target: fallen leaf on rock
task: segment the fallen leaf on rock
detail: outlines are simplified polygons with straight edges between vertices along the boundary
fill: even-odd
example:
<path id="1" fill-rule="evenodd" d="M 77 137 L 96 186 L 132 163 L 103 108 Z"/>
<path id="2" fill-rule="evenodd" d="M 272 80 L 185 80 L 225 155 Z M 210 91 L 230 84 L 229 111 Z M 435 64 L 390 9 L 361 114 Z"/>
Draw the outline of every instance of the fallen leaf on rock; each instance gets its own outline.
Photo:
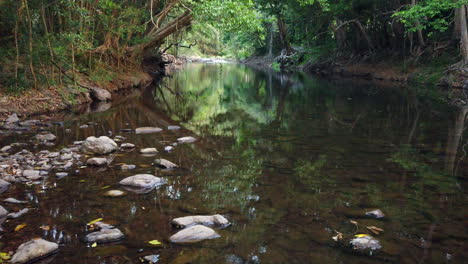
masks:
<path id="1" fill-rule="evenodd" d="M 152 245 L 161 245 L 163 244 L 159 241 L 157 240 L 154 240 L 147 242 Z"/>
<path id="2" fill-rule="evenodd" d="M 363 237 L 370 236 L 369 234 L 356 234 L 355 237 L 359 238 Z"/>
<path id="3" fill-rule="evenodd" d="M 97 219 L 96 219 L 92 221 L 91 220 L 88 224 L 87 222 L 87 225 L 92 225 L 98 222 L 103 220 L 103 218 L 99 218 Z"/>
<path id="4" fill-rule="evenodd" d="M 90 246 L 94 248 L 97 247 L 97 242 L 95 242 Z"/>
<path id="5" fill-rule="evenodd" d="M 17 231 L 18 231 L 25 227 L 26 226 L 28 225 L 24 223 L 24 224 L 17 225 L 14 230 Z"/>

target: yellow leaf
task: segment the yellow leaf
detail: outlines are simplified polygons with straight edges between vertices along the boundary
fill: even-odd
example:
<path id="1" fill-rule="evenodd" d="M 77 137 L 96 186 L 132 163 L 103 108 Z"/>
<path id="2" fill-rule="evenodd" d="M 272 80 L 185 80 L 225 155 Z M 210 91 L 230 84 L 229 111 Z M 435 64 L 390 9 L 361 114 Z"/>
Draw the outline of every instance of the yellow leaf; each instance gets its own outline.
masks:
<path id="1" fill-rule="evenodd" d="M 161 245 L 163 244 L 159 241 L 157 240 L 154 240 L 147 242 L 152 245 Z"/>
<path id="2" fill-rule="evenodd" d="M 80 180 L 80 182 L 86 182 L 86 180 Z"/>
<path id="3" fill-rule="evenodd" d="M 371 235 L 365 234 L 358 234 L 354 236 L 358 238 L 369 236 Z"/>
<path id="4" fill-rule="evenodd" d="M 17 225 L 14 230 L 17 231 L 18 231 L 25 227 L 26 226 L 28 225 L 24 223 L 24 224 Z"/>
<path id="5" fill-rule="evenodd" d="M 4 252 L 0 252 L 0 259 L 7 260 L 11 259 L 10 258 L 10 255 L 9 254 Z"/>
<path id="6" fill-rule="evenodd" d="M 103 190 L 111 187 L 112 186 L 105 186 L 102 188 Z"/>
<path id="7" fill-rule="evenodd" d="M 90 246 L 94 248 L 97 247 L 97 242 L 95 242 Z"/>
<path id="8" fill-rule="evenodd" d="M 103 218 L 100 218 L 96 219 L 86 224 L 88 225 L 92 225 L 98 222 L 103 220 Z"/>

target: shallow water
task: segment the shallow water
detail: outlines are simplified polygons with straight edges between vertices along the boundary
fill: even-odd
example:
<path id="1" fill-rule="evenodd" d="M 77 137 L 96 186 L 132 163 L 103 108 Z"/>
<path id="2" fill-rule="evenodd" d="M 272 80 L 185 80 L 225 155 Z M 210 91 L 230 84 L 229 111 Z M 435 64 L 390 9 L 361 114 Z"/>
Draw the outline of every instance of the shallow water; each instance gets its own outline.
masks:
<path id="1" fill-rule="evenodd" d="M 52 175 L 41 184 L 30 187 L 18 184 L 0 196 L 1 200 L 8 197 L 30 200 L 35 210 L 18 219 L 12 220 L 2 225 L 7 232 L 2 236 L 3 252 L 14 251 L 18 245 L 34 237 L 41 237 L 61 244 L 59 253 L 47 259 L 43 263 L 140 263 L 139 257 L 152 254 L 160 254 L 160 263 L 452 263 L 463 263 L 466 258 L 467 223 L 465 210 L 467 177 L 465 116 L 468 110 L 448 107 L 431 95 L 422 96 L 402 88 L 347 81 L 327 81 L 300 74 L 284 75 L 251 69 L 241 65 L 219 65 L 189 64 L 186 69 L 150 88 L 140 95 L 121 102 L 104 112 L 66 115 L 64 128 L 57 126 L 50 130 L 59 137 L 55 150 L 92 135 L 107 135 L 109 131 L 127 138 L 124 142 L 137 144 L 135 152 L 118 152 L 112 164 L 124 163 L 138 165 L 135 171 L 123 172 L 112 166 L 106 169 L 82 168 L 61 180 Z M 167 238 L 177 231 L 170 225 L 171 219 L 181 216 L 221 213 L 232 222 L 232 226 L 219 230 L 221 238 L 190 245 L 172 245 Z M 147 194 L 128 193 L 121 198 L 108 198 L 101 194 L 110 189 L 120 189 L 118 183 L 122 178 L 139 173 L 151 173 L 168 180 L 168 184 Z M 90 247 L 80 240 L 86 232 L 86 223 L 98 218 L 116 225 L 127 237 L 120 242 Z M 371 234 L 365 226 L 377 226 L 385 231 L 375 236 L 383 247 L 371 255 L 357 254 L 348 249 L 348 241 L 356 234 Z M 183 169 L 164 171 L 151 167 L 154 157 L 139 156 L 138 148 L 156 147 L 161 152 L 157 155 L 179 164 Z M 179 125 L 183 129 L 148 135 L 120 133 L 120 129 L 153 126 L 165 128 L 170 125 Z M 177 145 L 171 153 L 164 152 L 163 148 L 183 136 L 195 136 L 196 143 Z M 381 220 L 366 218 L 365 212 L 380 208 L 387 216 Z M 32 135 L 25 134 L 4 138 L 2 143 L 28 141 Z M 336 230 L 344 234 L 344 240 L 338 243 L 332 240 Z M 153 247 L 146 242 L 156 239 L 163 242 L 163 246 Z M 27 223 L 23 229 L 13 232 L 15 225 Z M 82 130 L 78 126 L 90 122 L 92 126 Z M 42 225 L 50 226 L 49 232 L 39 229 Z M 3 205 L 13 210 L 19 206 Z M 64 134 L 67 128 L 72 130 L 72 134 Z M 357 221 L 358 227 L 349 221 Z"/>

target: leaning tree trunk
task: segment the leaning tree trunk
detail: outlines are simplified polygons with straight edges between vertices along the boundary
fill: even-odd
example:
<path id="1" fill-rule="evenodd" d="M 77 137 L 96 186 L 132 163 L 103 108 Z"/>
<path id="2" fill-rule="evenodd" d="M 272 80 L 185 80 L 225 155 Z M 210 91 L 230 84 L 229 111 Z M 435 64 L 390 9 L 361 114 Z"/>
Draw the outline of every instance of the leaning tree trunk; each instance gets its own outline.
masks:
<path id="1" fill-rule="evenodd" d="M 279 14 L 277 17 L 277 22 L 280 35 L 283 46 L 286 50 L 288 56 L 292 54 L 293 52 L 291 45 L 288 38 L 286 26 L 282 19 L 281 18 Z"/>
<path id="2" fill-rule="evenodd" d="M 460 43 L 460 47 L 463 63 L 464 64 L 468 64 L 468 39 L 467 18 L 467 5 L 464 5 L 459 8 L 458 8 L 457 12 L 459 12 L 459 17 L 458 15 L 460 26 L 460 39 L 461 39 Z"/>

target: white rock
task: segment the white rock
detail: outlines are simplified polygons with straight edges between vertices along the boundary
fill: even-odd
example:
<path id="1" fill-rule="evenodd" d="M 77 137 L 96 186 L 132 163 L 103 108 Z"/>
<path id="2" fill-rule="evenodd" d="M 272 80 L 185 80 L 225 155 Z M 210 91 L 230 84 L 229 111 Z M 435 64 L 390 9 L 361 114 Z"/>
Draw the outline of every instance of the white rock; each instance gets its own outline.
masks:
<path id="1" fill-rule="evenodd" d="M 54 252 L 58 249 L 58 244 L 41 239 L 34 239 L 30 241 L 20 245 L 10 261 L 14 264 L 26 263 L 36 259 L 41 258 L 50 254 Z"/>
<path id="2" fill-rule="evenodd" d="M 196 225 L 182 230 L 170 237 L 169 240 L 174 243 L 193 243 L 208 239 L 212 239 L 220 237 L 220 235 L 210 228 L 202 225 Z"/>
<path id="3" fill-rule="evenodd" d="M 112 98 L 112 96 L 110 92 L 104 89 L 96 87 L 94 87 L 90 89 L 90 94 L 93 99 L 100 101 L 110 101 Z"/>
<path id="4" fill-rule="evenodd" d="M 142 154 L 157 154 L 158 152 L 156 148 L 144 148 L 146 149 L 141 149 L 140 152 Z"/>
<path id="5" fill-rule="evenodd" d="M 112 197 L 120 197 L 125 195 L 125 192 L 120 190 L 110 190 L 105 193 L 105 196 Z"/>
<path id="6" fill-rule="evenodd" d="M 184 137 L 180 138 L 177 139 L 179 143 L 192 143 L 196 141 L 197 140 L 193 137 L 189 136 L 188 137 Z"/>
<path id="7" fill-rule="evenodd" d="M 161 128 L 155 127 L 140 127 L 135 130 L 136 134 L 144 134 L 157 133 L 163 131 Z"/>
<path id="8" fill-rule="evenodd" d="M 39 134 L 35 136 L 36 139 L 40 141 L 54 141 L 56 138 L 56 136 L 52 134 L 48 133 L 50 134 Z"/>
<path id="9" fill-rule="evenodd" d="M 37 180 L 41 178 L 40 171 L 36 170 L 24 170 L 22 174 L 22 176 L 28 178 L 30 180 Z"/>
<path id="10" fill-rule="evenodd" d="M 104 243 L 110 242 L 117 241 L 123 238 L 124 234 L 118 229 L 117 228 L 109 229 L 106 228 L 99 231 L 88 234 L 85 238 L 86 242 L 91 243 L 97 242 Z"/>
<path id="11" fill-rule="evenodd" d="M 121 148 L 128 149 L 135 148 L 135 145 L 131 143 L 123 143 L 121 146 Z"/>
<path id="12" fill-rule="evenodd" d="M 138 188 L 152 188 L 161 185 L 165 184 L 167 182 L 163 179 L 149 174 L 140 174 L 129 177 L 128 177 L 120 181 L 120 184 L 123 185 Z"/>
<path id="13" fill-rule="evenodd" d="M 201 215 L 193 216 L 189 216 L 176 218 L 172 220 L 172 224 L 177 226 L 181 228 L 183 228 L 195 225 L 201 225 L 210 226 L 214 225 L 221 226 L 226 226 L 230 224 L 230 223 L 226 218 L 221 215 L 217 214 L 218 215 L 205 216 Z"/>
<path id="14" fill-rule="evenodd" d="M 106 136 L 102 136 L 98 138 L 97 138 L 93 136 L 92 137 L 88 137 L 82 145 L 81 150 L 85 153 L 103 154 L 107 154 L 117 150 L 118 146 L 113 140 Z"/>
<path id="15" fill-rule="evenodd" d="M 172 169 L 180 167 L 177 164 L 173 163 L 172 162 L 165 159 L 156 159 L 155 162 L 155 164 L 159 167 L 166 169 Z"/>
<path id="16" fill-rule="evenodd" d="M 94 157 L 96 158 L 91 158 L 87 160 L 86 164 L 90 166 L 105 166 L 109 163 L 108 162 L 106 158 L 98 158 Z"/>

